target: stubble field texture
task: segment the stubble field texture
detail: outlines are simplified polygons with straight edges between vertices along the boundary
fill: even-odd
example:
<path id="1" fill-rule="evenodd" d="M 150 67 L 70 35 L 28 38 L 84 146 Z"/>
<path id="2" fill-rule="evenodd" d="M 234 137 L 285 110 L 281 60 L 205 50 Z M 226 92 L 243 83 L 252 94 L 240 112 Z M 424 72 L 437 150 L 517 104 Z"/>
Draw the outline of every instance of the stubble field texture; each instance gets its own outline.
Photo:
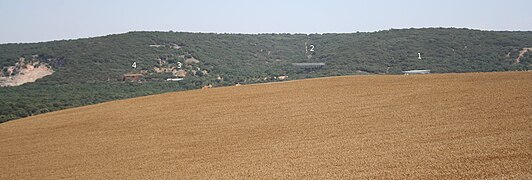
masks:
<path id="1" fill-rule="evenodd" d="M 393 76 L 353 76 L 312 79 L 278 83 L 249 85 L 170 93 L 105 103 L 44 114 L 0 124 L 0 179 L 204 179 L 265 178 L 269 179 L 306 178 L 314 179 L 413 178 L 431 179 L 490 178 L 532 179 L 532 72 L 507 72 L 503 73 L 482 73 Z"/>

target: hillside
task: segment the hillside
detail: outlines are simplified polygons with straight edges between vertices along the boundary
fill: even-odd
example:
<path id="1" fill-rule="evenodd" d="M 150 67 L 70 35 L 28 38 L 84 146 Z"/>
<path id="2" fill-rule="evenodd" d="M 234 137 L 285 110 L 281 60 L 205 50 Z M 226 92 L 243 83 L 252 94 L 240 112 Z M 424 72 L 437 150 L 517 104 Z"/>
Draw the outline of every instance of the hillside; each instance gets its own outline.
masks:
<path id="1" fill-rule="evenodd" d="M 532 69 L 532 32 L 501 32 L 458 29 L 432 28 L 428 29 L 409 29 L 391 30 L 368 33 L 322 34 L 225 34 L 170 32 L 135 32 L 84 39 L 22 44 L 0 44 L 0 86 L 16 86 L 12 87 L 0 87 L 0 93 L 4 96 L 0 101 L 0 122 L 62 109 L 87 105 L 113 100 L 181 90 L 196 89 L 209 85 L 214 86 L 225 86 L 317 77 L 364 74 L 401 74 L 402 70 L 428 69 L 436 73 L 463 72 L 484 72 Z M 312 69 L 294 67 L 291 63 L 325 63 L 324 67 Z M 37 64 L 41 67 L 30 70 L 21 64 Z M 45 73 L 32 71 L 45 69 Z M 179 82 L 168 82 L 167 79 L 173 79 Z M 135 75 L 130 78 L 123 75 Z"/>
<path id="2" fill-rule="evenodd" d="M 117 101 L 48 113 L 0 124 L 0 179 L 162 179 L 178 177 L 184 179 L 217 179 L 258 178 L 285 179 L 292 178 L 379 179 L 383 178 L 412 179 L 470 179 L 507 178 L 532 179 L 532 105 L 532 72 L 505 72 L 500 73 L 483 73 L 383 76 L 351 76 L 302 80 L 279 83 L 249 85 L 177 92 Z"/>

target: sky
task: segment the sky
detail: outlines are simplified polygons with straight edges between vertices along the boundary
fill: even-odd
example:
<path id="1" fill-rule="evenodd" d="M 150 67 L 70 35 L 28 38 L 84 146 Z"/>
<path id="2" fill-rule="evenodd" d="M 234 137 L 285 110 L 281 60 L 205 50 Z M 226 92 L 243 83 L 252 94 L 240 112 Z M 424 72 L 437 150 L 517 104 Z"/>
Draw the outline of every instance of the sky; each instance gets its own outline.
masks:
<path id="1" fill-rule="evenodd" d="M 529 0 L 366 0 L 250 0 L 88 0 L 0 0 L 0 43 L 38 42 L 55 40 L 83 38 L 137 31 L 162 31 L 240 33 L 330 33 L 369 32 L 392 29 L 434 27 L 451 27 L 502 31 L 532 31 L 532 6 Z"/>

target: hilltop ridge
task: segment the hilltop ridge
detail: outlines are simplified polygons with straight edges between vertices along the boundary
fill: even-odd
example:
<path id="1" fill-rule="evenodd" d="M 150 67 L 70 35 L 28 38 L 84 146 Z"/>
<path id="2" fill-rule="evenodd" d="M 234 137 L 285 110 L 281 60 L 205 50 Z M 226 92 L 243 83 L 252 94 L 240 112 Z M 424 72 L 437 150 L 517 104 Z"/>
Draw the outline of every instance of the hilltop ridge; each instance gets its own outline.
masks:
<path id="1" fill-rule="evenodd" d="M 9 73 L 9 67 L 15 66 L 20 58 L 31 59 L 35 57 L 48 66 L 53 73 L 36 80 L 16 87 L 1 87 L 0 93 L 6 96 L 0 102 L 0 122 L 71 107 L 75 107 L 113 100 L 180 90 L 196 89 L 206 86 L 226 86 L 319 77 L 364 74 L 401 74 L 403 70 L 429 69 L 434 73 L 511 71 L 532 69 L 532 52 L 522 50 L 532 45 L 532 32 L 507 32 L 485 31 L 450 28 L 429 28 L 425 29 L 395 29 L 370 33 L 314 34 L 229 34 L 172 32 L 134 32 L 84 39 L 46 42 L 42 43 L 0 44 L 0 59 L 1 77 L 12 78 L 15 74 Z M 316 68 L 304 68 L 293 66 L 293 63 L 324 63 L 324 66 Z M 127 74 L 135 74 L 135 77 L 123 78 Z"/>

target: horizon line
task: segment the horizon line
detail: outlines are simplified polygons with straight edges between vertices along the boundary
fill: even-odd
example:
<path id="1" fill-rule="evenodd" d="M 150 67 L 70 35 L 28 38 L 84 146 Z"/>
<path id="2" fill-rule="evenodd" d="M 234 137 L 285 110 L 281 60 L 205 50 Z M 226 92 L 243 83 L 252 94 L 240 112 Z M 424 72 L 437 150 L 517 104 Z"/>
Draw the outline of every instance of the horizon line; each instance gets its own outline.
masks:
<path id="1" fill-rule="evenodd" d="M 83 37 L 56 39 L 46 40 L 42 41 L 38 40 L 34 41 L 8 42 L 0 42 L 0 45 L 17 44 L 31 44 L 52 42 L 61 41 L 70 41 L 86 39 L 102 37 L 138 32 L 150 32 L 173 33 L 184 33 L 207 34 L 214 34 L 251 35 L 256 35 L 273 34 L 278 35 L 282 34 L 295 35 L 312 35 L 335 34 L 344 34 L 367 33 L 375 33 L 384 31 L 399 30 L 424 29 L 457 29 L 478 31 L 491 32 L 532 32 L 532 30 L 499 30 L 474 28 L 460 27 L 405 27 L 401 28 L 393 28 L 383 29 L 372 31 L 363 31 L 341 32 L 340 31 L 336 32 L 227 32 L 205 31 L 189 31 L 185 30 L 181 31 L 171 30 L 131 30 L 119 32 L 113 32 L 106 34 L 102 35 L 98 35 Z"/>

